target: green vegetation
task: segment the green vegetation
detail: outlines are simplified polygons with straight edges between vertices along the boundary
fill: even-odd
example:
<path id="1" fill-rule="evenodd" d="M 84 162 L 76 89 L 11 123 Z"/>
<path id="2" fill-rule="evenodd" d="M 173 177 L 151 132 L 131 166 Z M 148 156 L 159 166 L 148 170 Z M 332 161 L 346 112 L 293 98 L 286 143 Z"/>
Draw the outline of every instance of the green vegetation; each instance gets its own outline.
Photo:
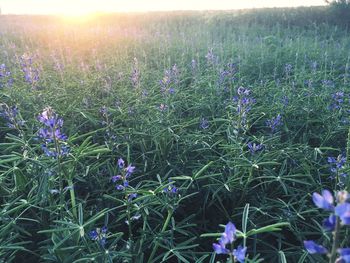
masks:
<path id="1" fill-rule="evenodd" d="M 349 176 L 350 70 L 350 41 L 347 22 L 332 14 L 332 8 L 312 8 L 284 9 L 226 12 L 187 12 L 104 15 L 83 23 L 42 16 L 0 16 L 0 262 L 224 262 L 227 256 L 213 253 L 213 243 L 217 244 L 223 230 L 218 226 L 233 221 L 241 231 L 231 228 L 224 231 L 238 238 L 233 245 L 247 247 L 246 262 L 328 262 L 325 256 L 309 255 L 302 242 L 311 239 L 327 247 L 332 247 L 332 233 L 324 231 L 320 222 L 329 214 L 315 208 L 312 202 L 312 193 L 327 189 L 332 191 L 349 190 L 350 184 Z M 337 241 L 343 247 L 349 247 L 349 228 L 338 226 Z M 237 249 L 228 260 L 239 259 Z"/>

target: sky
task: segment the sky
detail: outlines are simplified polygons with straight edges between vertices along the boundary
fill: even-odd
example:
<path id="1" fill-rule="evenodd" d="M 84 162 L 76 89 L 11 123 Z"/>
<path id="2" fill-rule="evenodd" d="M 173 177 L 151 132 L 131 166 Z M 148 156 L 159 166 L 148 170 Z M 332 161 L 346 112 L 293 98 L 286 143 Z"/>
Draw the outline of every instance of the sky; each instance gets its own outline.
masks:
<path id="1" fill-rule="evenodd" d="M 250 8 L 275 7 L 317 6 L 325 4 L 325 0 L 0 0 L 0 7 L 3 14 L 52 14 L 75 15 L 83 15 L 98 12 L 134 12 L 157 11 L 182 10 L 220 10 L 239 9 Z"/>

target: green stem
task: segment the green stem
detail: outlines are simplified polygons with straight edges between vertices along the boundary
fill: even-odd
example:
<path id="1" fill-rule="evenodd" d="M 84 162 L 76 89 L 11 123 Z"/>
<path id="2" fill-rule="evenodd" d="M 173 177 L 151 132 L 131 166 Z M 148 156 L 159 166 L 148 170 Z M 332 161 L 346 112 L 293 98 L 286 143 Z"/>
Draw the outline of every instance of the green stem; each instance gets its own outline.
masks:
<path id="1" fill-rule="evenodd" d="M 70 191 L 70 196 L 72 208 L 72 211 L 75 218 L 78 218 L 77 215 L 76 201 L 74 187 L 72 180 L 73 179 L 69 179 L 68 182 L 69 187 Z"/>
<path id="2" fill-rule="evenodd" d="M 60 146 L 59 148 L 57 137 L 56 139 L 55 134 L 53 131 L 54 140 L 54 144 L 57 155 L 58 172 L 59 180 L 59 185 L 60 199 L 59 203 L 60 217 L 63 218 L 63 205 L 64 201 L 63 188 L 63 181 L 62 172 L 61 161 L 61 157 Z"/>
<path id="3" fill-rule="evenodd" d="M 133 247 L 133 238 L 131 222 L 131 216 L 130 205 L 130 201 L 129 201 L 127 196 L 126 195 L 127 209 L 127 217 L 128 223 L 129 241 L 129 249 L 131 253 L 131 259 L 133 263 L 135 259 L 135 254 L 133 252 L 134 248 Z"/>
<path id="4" fill-rule="evenodd" d="M 349 167 L 350 151 L 350 127 L 348 133 L 347 138 L 346 155 L 346 165 L 347 169 Z M 348 177 L 347 180 L 345 187 L 345 190 L 349 190 L 350 186 L 350 180 Z"/>
<path id="5" fill-rule="evenodd" d="M 173 211 L 170 209 L 168 209 L 168 212 L 167 217 L 161 230 L 161 234 L 162 233 L 167 229 L 169 223 L 172 216 Z M 149 258 L 148 263 L 151 263 L 154 256 L 159 246 L 159 243 L 156 241 L 155 245 Z"/>
<path id="6" fill-rule="evenodd" d="M 133 236 L 132 233 L 131 220 L 130 205 L 128 200 L 127 203 L 128 201 L 127 206 L 127 212 L 128 222 L 129 238 L 131 242 Z"/>
<path id="7" fill-rule="evenodd" d="M 145 215 L 144 218 L 143 226 L 142 231 L 142 236 L 140 242 L 138 253 L 138 255 L 143 255 L 142 249 L 144 241 L 145 234 L 146 230 L 147 215 Z"/>
<path id="8" fill-rule="evenodd" d="M 337 254 L 337 250 L 339 245 L 340 225 L 340 221 L 338 215 L 336 218 L 336 222 L 335 229 L 333 233 L 333 242 L 332 249 L 330 257 L 330 259 L 329 263 L 335 263 Z"/>

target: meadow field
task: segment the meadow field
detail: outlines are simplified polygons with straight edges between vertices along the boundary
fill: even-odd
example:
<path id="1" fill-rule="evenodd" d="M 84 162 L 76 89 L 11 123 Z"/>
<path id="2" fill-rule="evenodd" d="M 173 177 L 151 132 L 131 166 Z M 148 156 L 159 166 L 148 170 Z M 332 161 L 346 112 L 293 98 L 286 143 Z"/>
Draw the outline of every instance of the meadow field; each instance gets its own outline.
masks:
<path id="1" fill-rule="evenodd" d="M 350 204 L 349 191 L 350 121 L 350 44 L 349 25 L 329 20 L 323 8 L 310 8 L 253 10 L 249 11 L 187 12 L 99 15 L 81 20 L 49 16 L 0 16 L 0 263 L 25 262 L 128 262 L 132 263 L 181 262 L 247 262 L 350 263 Z"/>

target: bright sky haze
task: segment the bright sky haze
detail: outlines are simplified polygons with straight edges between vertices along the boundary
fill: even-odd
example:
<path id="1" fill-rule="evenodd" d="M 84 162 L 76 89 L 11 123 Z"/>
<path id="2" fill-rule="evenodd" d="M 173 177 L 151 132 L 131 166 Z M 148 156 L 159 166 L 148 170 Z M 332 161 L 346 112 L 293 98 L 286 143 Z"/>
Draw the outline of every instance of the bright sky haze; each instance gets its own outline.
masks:
<path id="1" fill-rule="evenodd" d="M 326 4 L 324 0 L 0 0 L 0 7 L 3 14 L 50 14 L 73 15 L 84 15 L 99 12 L 136 12 L 159 11 L 184 10 L 218 10 L 241 9 L 250 8 L 273 7 L 286 7 L 309 6 L 318 6 Z"/>

